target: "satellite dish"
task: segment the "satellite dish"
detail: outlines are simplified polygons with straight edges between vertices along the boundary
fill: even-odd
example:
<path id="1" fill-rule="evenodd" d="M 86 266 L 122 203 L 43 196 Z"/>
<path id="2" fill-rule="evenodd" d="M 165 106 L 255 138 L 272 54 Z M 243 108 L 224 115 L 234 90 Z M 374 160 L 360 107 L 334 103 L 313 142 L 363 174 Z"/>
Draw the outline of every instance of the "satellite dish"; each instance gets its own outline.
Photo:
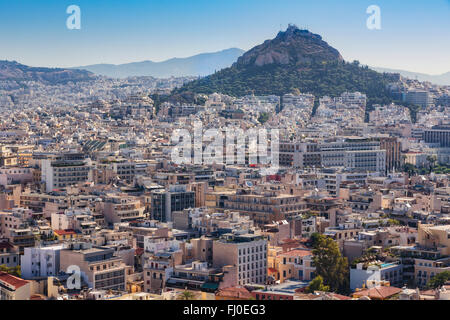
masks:
<path id="1" fill-rule="evenodd" d="M 253 183 L 251 181 L 247 181 L 246 180 L 245 185 L 250 188 L 253 187 Z"/>

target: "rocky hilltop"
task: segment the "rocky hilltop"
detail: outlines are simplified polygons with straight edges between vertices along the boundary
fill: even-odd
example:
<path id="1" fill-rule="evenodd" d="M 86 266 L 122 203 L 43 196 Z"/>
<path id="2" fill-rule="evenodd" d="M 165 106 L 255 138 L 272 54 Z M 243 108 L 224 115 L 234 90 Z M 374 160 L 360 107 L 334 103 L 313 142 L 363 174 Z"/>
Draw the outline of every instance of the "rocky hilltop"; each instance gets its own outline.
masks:
<path id="1" fill-rule="evenodd" d="M 283 32 L 279 32 L 277 36 L 271 40 L 266 40 L 264 43 L 253 48 L 240 57 L 234 65 L 238 67 L 243 66 L 254 65 L 260 67 L 269 64 L 280 64 L 284 65 L 293 64 L 302 64 L 316 62 L 343 61 L 342 57 L 338 51 L 327 44 L 320 35 L 315 34 L 308 31 L 299 29 L 294 25 L 289 25 L 288 29 Z"/>
<path id="2" fill-rule="evenodd" d="M 279 32 L 274 39 L 268 40 L 246 52 L 231 66 L 211 75 L 186 84 L 182 87 L 173 91 L 173 102 L 178 97 L 194 96 L 199 93 L 209 94 L 216 92 L 238 97 L 249 94 L 262 95 L 270 94 L 281 95 L 299 90 L 304 93 L 313 93 L 316 97 L 331 96 L 337 96 L 346 91 L 353 92 L 358 91 L 367 94 L 369 111 L 373 104 L 387 104 L 392 100 L 385 86 L 396 78 L 392 74 L 380 73 L 360 65 L 358 61 L 346 62 L 337 50 L 326 43 L 321 36 L 306 30 L 302 30 L 291 24 L 286 31 Z"/>

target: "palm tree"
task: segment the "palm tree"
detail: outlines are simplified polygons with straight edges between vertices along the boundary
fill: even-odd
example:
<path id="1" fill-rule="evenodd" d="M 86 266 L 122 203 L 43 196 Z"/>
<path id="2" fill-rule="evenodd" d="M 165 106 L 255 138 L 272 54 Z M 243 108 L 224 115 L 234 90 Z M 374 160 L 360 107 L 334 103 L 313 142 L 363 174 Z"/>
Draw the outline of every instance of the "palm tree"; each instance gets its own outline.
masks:
<path id="1" fill-rule="evenodd" d="M 191 292 L 187 290 L 186 290 L 182 292 L 180 296 L 180 300 L 195 300 L 195 295 Z"/>

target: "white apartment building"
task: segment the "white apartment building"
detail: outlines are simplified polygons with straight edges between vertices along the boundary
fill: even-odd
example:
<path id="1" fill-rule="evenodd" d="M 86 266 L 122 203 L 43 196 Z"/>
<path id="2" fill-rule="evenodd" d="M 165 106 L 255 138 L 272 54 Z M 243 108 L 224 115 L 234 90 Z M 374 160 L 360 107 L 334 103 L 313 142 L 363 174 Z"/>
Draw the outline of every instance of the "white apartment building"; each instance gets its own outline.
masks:
<path id="1" fill-rule="evenodd" d="M 84 234 L 90 234 L 96 229 L 97 225 L 95 221 L 91 211 L 86 208 L 82 209 L 73 209 L 67 210 L 63 213 L 57 212 L 51 214 L 51 224 L 52 230 L 62 230 L 73 229 L 79 231 Z"/>
<path id="2" fill-rule="evenodd" d="M 386 164 L 386 150 L 380 150 L 380 143 L 375 141 L 367 141 L 364 139 L 347 139 L 341 142 L 326 143 L 321 145 L 321 163 L 323 167 L 343 167 L 349 169 L 353 169 L 364 172 L 385 172 Z"/>
<path id="3" fill-rule="evenodd" d="M 385 172 L 386 166 L 386 151 L 380 149 L 380 142 L 357 138 L 344 138 L 340 141 L 319 143 L 280 142 L 279 160 L 280 166 L 286 167 L 305 168 L 309 167 L 340 168 L 353 169 L 357 171 L 370 172 Z"/>
<path id="4" fill-rule="evenodd" d="M 57 246 L 41 247 L 24 248 L 24 254 L 21 258 L 21 274 L 22 278 L 26 279 L 30 279 L 42 277 L 48 277 L 57 275 L 59 271 L 60 263 L 60 252 L 63 248 L 63 245 L 55 245 Z"/>
<path id="5" fill-rule="evenodd" d="M 46 183 L 46 192 L 50 192 L 55 189 L 62 188 L 82 182 L 91 181 L 93 180 L 92 171 L 92 164 L 90 159 L 85 159 L 83 154 L 64 154 L 62 155 L 53 156 L 47 159 L 43 159 L 41 165 L 42 174 L 41 177 L 42 181 Z"/>
<path id="6" fill-rule="evenodd" d="M 147 252 L 155 254 L 156 253 L 167 251 L 178 251 L 180 248 L 180 241 L 176 240 L 171 240 L 165 241 L 160 239 L 156 239 L 153 237 L 145 236 L 144 239 L 144 250 Z"/>

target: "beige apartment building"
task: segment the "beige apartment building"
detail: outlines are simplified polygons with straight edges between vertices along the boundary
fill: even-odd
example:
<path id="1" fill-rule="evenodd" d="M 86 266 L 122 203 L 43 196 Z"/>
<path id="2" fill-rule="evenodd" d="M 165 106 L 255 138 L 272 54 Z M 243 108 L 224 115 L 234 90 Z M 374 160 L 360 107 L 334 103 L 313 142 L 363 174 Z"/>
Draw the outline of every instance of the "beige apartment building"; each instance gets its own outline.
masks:
<path id="1" fill-rule="evenodd" d="M 416 283 L 419 287 L 425 287 L 428 281 L 436 275 L 445 271 L 450 271 L 450 225 L 441 225 L 423 224 L 419 223 L 418 228 L 417 245 L 410 247 L 404 247 L 398 246 L 395 249 L 402 253 L 408 260 L 408 266 L 411 270 L 411 274 L 414 278 Z"/>
<path id="2" fill-rule="evenodd" d="M 187 191 L 191 191 L 195 193 L 195 207 L 204 207 L 206 204 L 206 195 L 208 188 L 208 183 L 206 182 L 195 182 L 188 185 Z"/>
<path id="3" fill-rule="evenodd" d="M 302 199 L 301 195 L 289 194 L 286 190 L 280 189 L 267 189 L 259 191 L 255 191 L 243 188 L 237 190 L 236 194 L 227 195 L 225 199 L 223 199 L 223 208 L 216 208 L 239 212 L 249 216 L 254 221 L 255 225 L 260 226 L 271 223 L 274 221 L 287 220 L 292 217 L 294 217 L 307 212 L 307 204 Z"/>
<path id="4" fill-rule="evenodd" d="M 111 195 L 106 198 L 103 207 L 103 211 L 106 222 L 111 224 L 129 221 L 141 218 L 144 216 L 144 212 L 145 208 L 141 203 L 141 201 L 137 198 L 129 196 L 115 195 Z"/>
<path id="5" fill-rule="evenodd" d="M 315 276 L 315 267 L 313 261 L 312 251 L 305 249 L 295 249 L 285 252 L 278 252 L 272 259 L 271 275 L 273 276 L 275 280 L 280 280 L 281 284 L 282 283 L 289 279 L 294 280 L 303 280 L 308 281 L 312 280 Z"/>
<path id="6" fill-rule="evenodd" d="M 432 278 L 438 274 L 446 271 L 450 273 L 450 256 L 445 258 L 435 260 L 425 259 L 420 259 L 416 258 L 414 262 L 414 269 L 416 284 L 421 287 L 425 286 Z"/>
<path id="7" fill-rule="evenodd" d="M 143 275 L 144 283 L 144 291 L 148 293 L 156 293 L 160 294 L 165 288 L 166 275 L 166 271 L 178 265 L 182 264 L 183 260 L 183 254 L 181 250 L 175 251 L 164 251 L 153 254 L 149 257 L 144 265 Z"/>
<path id="8" fill-rule="evenodd" d="M 431 249 L 434 249 L 440 252 L 441 256 L 450 256 L 450 225 L 443 225 L 437 226 L 430 224 L 419 224 L 418 229 L 418 242 L 420 246 Z"/>
<path id="9" fill-rule="evenodd" d="M 234 286 L 238 285 L 253 284 L 265 284 L 267 280 L 267 240 L 260 235 L 250 234 L 234 235 L 236 234 L 224 234 L 220 240 L 214 241 L 213 246 L 213 267 L 217 268 L 229 265 L 236 266 L 236 271 L 237 275 L 235 278 L 237 282 Z"/>
<path id="10" fill-rule="evenodd" d="M 67 248 L 60 251 L 60 267 L 61 271 L 66 271 L 68 267 L 74 265 L 79 267 L 81 272 L 81 277 L 84 282 L 88 284 L 89 288 L 95 289 L 114 290 L 125 291 L 126 285 L 126 278 L 127 274 L 132 267 L 125 266 L 123 259 L 114 255 L 114 248 L 94 246 L 90 243 L 80 242 L 69 243 Z"/>

